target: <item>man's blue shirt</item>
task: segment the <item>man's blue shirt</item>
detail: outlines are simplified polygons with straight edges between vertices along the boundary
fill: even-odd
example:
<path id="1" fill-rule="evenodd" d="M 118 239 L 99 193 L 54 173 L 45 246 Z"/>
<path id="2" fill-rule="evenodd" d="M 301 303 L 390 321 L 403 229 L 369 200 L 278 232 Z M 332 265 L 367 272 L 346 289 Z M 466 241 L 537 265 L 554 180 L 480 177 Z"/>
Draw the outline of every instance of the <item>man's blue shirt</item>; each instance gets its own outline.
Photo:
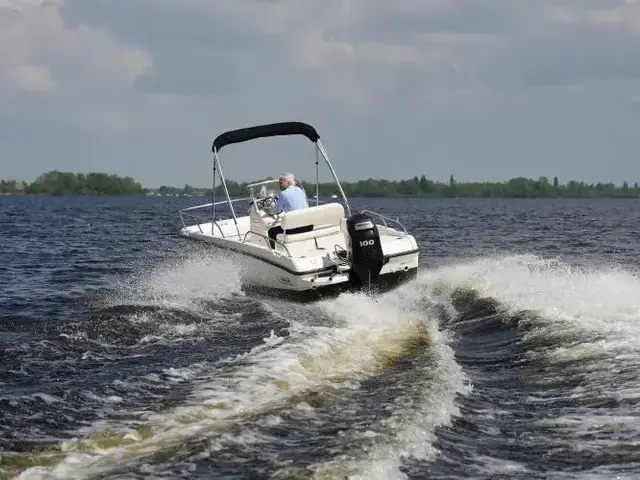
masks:
<path id="1" fill-rule="evenodd" d="M 296 185 L 297 186 L 291 186 L 282 191 L 276 205 L 273 210 L 276 212 L 286 212 L 299 209 L 306 208 L 308 207 L 307 196 L 303 189 Z"/>

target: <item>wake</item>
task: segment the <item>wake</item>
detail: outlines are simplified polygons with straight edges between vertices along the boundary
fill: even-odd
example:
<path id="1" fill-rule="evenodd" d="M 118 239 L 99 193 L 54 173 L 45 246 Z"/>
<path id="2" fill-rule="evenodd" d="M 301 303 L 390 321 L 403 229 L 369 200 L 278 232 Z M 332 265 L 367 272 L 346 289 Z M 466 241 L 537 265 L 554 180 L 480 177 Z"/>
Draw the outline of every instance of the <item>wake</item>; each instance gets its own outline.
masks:
<path id="1" fill-rule="evenodd" d="M 225 443 L 213 440 L 245 420 L 270 418 L 283 422 L 283 412 L 306 411 L 310 415 L 319 410 L 309 398 L 311 392 L 358 393 L 366 381 L 381 376 L 403 359 L 410 359 L 411 378 L 377 416 L 363 439 L 356 430 L 347 431 L 343 443 L 358 446 L 346 453 L 301 467 L 277 466 L 274 475 L 280 479 L 299 474 L 302 467 L 306 476 L 348 475 L 353 478 L 407 478 L 401 468 L 408 459 L 431 462 L 440 454 L 434 446 L 437 428 L 448 425 L 460 414 L 457 398 L 472 393 L 472 383 L 454 356 L 452 331 L 441 324 L 443 312 L 453 319 L 459 314 L 455 306 L 461 291 L 471 291 L 480 297 L 493 299 L 504 323 L 518 317 L 517 327 L 527 346 L 526 355 L 530 361 L 555 363 L 593 358 L 594 388 L 600 385 L 603 394 L 610 394 L 606 381 L 598 383 L 595 376 L 607 375 L 612 364 L 618 367 L 639 367 L 640 282 L 634 274 L 613 268 L 576 268 L 559 261 L 524 255 L 476 260 L 421 273 L 417 280 L 374 300 L 364 295 L 349 294 L 308 306 L 262 299 L 258 302 L 273 316 L 288 322 L 287 335 L 272 333 L 243 353 L 191 371 L 187 380 L 191 391 L 179 404 L 155 413 L 141 413 L 135 428 L 120 433 L 129 440 L 113 448 L 102 448 L 82 439 L 64 445 L 65 454 L 54 466 L 28 468 L 20 478 L 78 478 L 107 473 L 164 451 L 169 453 L 191 439 L 210 439 L 209 447 L 202 447 L 196 456 L 200 460 L 214 458 Z M 126 293 L 112 303 L 153 303 L 210 315 L 211 298 L 243 300 L 232 265 L 217 257 L 206 268 L 198 258 L 160 269 L 125 286 Z M 636 399 L 640 393 L 640 383 L 635 376 L 630 384 L 614 393 Z M 257 443 L 278 441 L 267 436 L 258 441 L 257 427 L 245 427 L 241 435 L 250 435 Z M 225 329 L 228 318 L 221 314 L 216 320 L 216 328 Z M 235 437 L 226 432 L 227 443 Z M 426 352 L 423 361 L 414 360 Z"/>

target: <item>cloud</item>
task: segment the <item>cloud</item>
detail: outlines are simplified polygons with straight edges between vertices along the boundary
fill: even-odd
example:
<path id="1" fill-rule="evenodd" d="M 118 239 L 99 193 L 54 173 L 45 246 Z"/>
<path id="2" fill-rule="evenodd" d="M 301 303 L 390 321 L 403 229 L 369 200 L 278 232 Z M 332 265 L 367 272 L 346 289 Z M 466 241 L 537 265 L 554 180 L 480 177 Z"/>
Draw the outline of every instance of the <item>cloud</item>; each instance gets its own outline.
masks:
<path id="1" fill-rule="evenodd" d="M 114 37 L 108 30 L 82 23 L 72 27 L 65 23 L 61 13 L 66 4 L 63 0 L 0 0 L 0 104 L 3 108 L 2 115 L 17 119 L 30 118 L 35 122 L 52 122 L 58 124 L 68 124 L 70 128 L 90 130 L 100 128 L 109 123 L 109 110 L 113 108 L 114 99 L 131 93 L 137 79 L 153 66 L 153 56 L 138 45 L 129 45 Z"/>
<path id="2" fill-rule="evenodd" d="M 45 67 L 34 65 L 20 64 L 11 67 L 8 71 L 8 76 L 20 89 L 30 91 L 47 91 L 53 89 L 53 83 L 50 70 Z"/>
<path id="3" fill-rule="evenodd" d="M 473 2 L 458 0 L 329 0 L 325 2 L 284 0 L 210 1 L 197 0 L 73 1 L 66 4 L 60 1 L 28 3 L 9 24 L 10 28 L 2 28 L 2 65 L 31 64 L 49 69 L 54 82 L 68 70 L 75 73 L 63 83 L 69 85 L 100 83 L 105 88 L 134 86 L 142 92 L 178 94 L 222 95 L 257 88 L 262 77 L 274 83 L 285 77 L 294 82 L 312 82 L 341 101 L 360 94 L 370 100 L 381 94 L 393 95 L 396 88 L 450 89 L 453 84 L 465 89 L 539 85 L 564 85 L 605 78 L 635 76 L 639 67 L 637 49 L 628 46 L 638 42 L 637 27 L 640 23 L 640 7 L 635 3 L 583 0 L 516 2 L 508 0 L 484 0 Z M 45 45 L 57 65 L 40 64 L 29 57 L 45 57 L 43 49 L 33 47 Z M 20 43 L 19 50 L 7 47 Z"/>
<path id="4" fill-rule="evenodd" d="M 120 171 L 138 174 L 152 183 L 196 181 L 203 171 L 193 169 L 178 173 L 175 158 L 202 158 L 216 132 L 249 124 L 294 119 L 311 121 L 349 158 L 368 158 L 369 171 L 385 175 L 385 162 L 391 156 L 397 160 L 396 176 L 414 174 L 413 159 L 427 148 L 436 156 L 459 158 L 440 168 L 479 174 L 479 166 L 465 164 L 465 158 L 481 151 L 493 172 L 506 172 L 512 157 L 539 150 L 540 132 L 551 118 L 565 119 L 556 132 L 545 131 L 550 144 L 576 158 L 584 153 L 577 145 L 582 135 L 597 137 L 606 121 L 603 111 L 632 125 L 637 114 L 640 68 L 640 2 L 613 0 L 540 0 L 525 3 L 509 0 L 140 0 L 0 0 L 0 122 L 16 122 L 43 138 L 53 139 L 47 147 L 58 152 L 50 165 L 32 163 L 31 177 L 46 167 L 65 165 L 72 169 L 106 166 Z M 6 155 L 21 155 L 17 137 L 5 135 Z M 510 137 L 520 139 L 518 146 L 503 139 L 501 129 L 516 129 Z M 584 105 L 583 117 L 573 127 L 569 119 Z M 348 175 L 362 176 L 356 165 Z M 228 173 L 231 177 L 246 174 L 246 170 Z M 273 157 L 284 158 L 284 150 Z"/>
<path id="5" fill-rule="evenodd" d="M 166 0 L 96 2 L 73 2 L 64 17 L 78 22 L 83 18 L 134 43 L 147 45 L 154 50 L 155 68 L 139 76 L 136 86 L 144 92 L 219 95 L 258 88 L 262 76 L 275 83 L 285 76 L 290 82 L 312 85 L 340 102 L 354 98 L 371 101 L 382 96 L 393 96 L 398 89 L 418 95 L 426 90 L 458 88 L 462 90 L 572 84 L 614 77 L 634 77 L 639 66 L 637 50 L 627 46 L 639 43 L 632 27 L 639 17 L 637 4 L 606 0 L 514 2 L 510 0 L 399 0 L 391 3 L 386 0 L 256 0 L 238 1 Z M 613 24 L 630 26 L 622 31 Z"/>
<path id="6" fill-rule="evenodd" d="M 139 48 L 125 46 L 106 31 L 80 24 L 74 30 L 65 25 L 59 10 L 65 5 L 62 0 L 15 1 L 0 3 L 0 78 L 6 81 L 7 77 L 16 78 L 11 74 L 17 67 L 25 75 L 37 75 L 41 78 L 47 77 L 51 83 L 51 76 L 59 79 L 60 86 L 64 88 L 90 85 L 111 88 L 115 86 L 131 86 L 137 77 L 144 73 L 153 63 L 152 56 Z M 20 65 L 34 65 L 27 70 Z"/>

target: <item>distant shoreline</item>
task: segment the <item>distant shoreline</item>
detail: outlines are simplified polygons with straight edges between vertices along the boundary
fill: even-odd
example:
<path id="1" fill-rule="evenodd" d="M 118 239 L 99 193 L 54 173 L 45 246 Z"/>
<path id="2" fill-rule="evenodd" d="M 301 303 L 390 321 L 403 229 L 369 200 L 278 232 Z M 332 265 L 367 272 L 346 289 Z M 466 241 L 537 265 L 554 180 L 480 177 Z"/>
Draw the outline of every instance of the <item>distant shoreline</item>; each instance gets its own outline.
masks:
<path id="1" fill-rule="evenodd" d="M 625 182 L 620 186 L 610 183 L 589 184 L 572 180 L 562 185 L 556 176 L 551 182 L 544 176 L 536 180 L 520 177 L 501 182 L 457 182 L 452 175 L 447 183 L 432 181 L 423 176 L 404 180 L 368 179 L 341 183 L 346 197 L 371 198 L 554 198 L 617 198 L 640 199 L 640 187 L 637 182 L 632 186 Z M 211 189 L 194 187 L 189 185 L 182 187 L 162 186 L 158 188 L 145 188 L 133 178 L 104 173 L 82 173 L 62 172 L 53 170 L 42 174 L 32 183 L 14 180 L 0 180 L 0 195 L 7 196 L 165 196 L 178 197 L 182 196 L 209 197 L 213 194 Z M 248 182 L 238 182 L 228 179 L 227 186 L 231 197 L 244 197 L 247 193 L 246 186 Z M 319 196 L 325 198 L 339 193 L 334 183 L 320 183 L 318 187 Z M 301 184 L 310 197 L 315 194 L 315 183 L 302 181 Z M 216 189 L 216 197 L 222 199 L 227 198 L 219 184 Z"/>
<path id="2" fill-rule="evenodd" d="M 122 177 L 117 175 L 99 172 L 84 173 L 62 172 L 55 170 L 41 174 L 33 183 L 14 180 L 0 180 L 0 194 L 29 195 L 81 195 L 85 196 L 114 195 L 128 196 L 133 195 L 144 195 L 145 191 L 140 183 L 129 177 Z"/>
<path id="3" fill-rule="evenodd" d="M 395 199 L 400 200 L 423 199 L 437 200 L 446 199 L 453 200 L 458 199 L 481 200 L 596 200 L 600 199 L 615 200 L 640 200 L 640 197 L 628 196 L 585 196 L 581 197 L 575 196 L 520 197 L 514 196 L 489 197 L 463 196 L 454 197 L 434 196 L 379 196 L 347 195 L 348 199 Z M 60 198 L 64 197 L 75 198 L 120 198 L 124 197 L 137 198 L 145 197 L 164 198 L 197 198 L 206 199 L 209 203 L 212 196 L 202 195 L 193 195 L 189 196 L 175 195 L 120 195 L 98 194 L 94 195 L 88 194 L 67 194 L 63 195 L 53 194 L 31 194 L 9 193 L 0 193 L 0 197 L 13 198 Z M 313 205 L 314 198 L 309 197 L 309 204 Z M 331 197 L 327 197 L 320 196 L 321 199 L 327 199 Z M 232 199 L 243 198 L 231 196 Z M 226 196 L 225 198 L 215 200 L 226 200 Z"/>

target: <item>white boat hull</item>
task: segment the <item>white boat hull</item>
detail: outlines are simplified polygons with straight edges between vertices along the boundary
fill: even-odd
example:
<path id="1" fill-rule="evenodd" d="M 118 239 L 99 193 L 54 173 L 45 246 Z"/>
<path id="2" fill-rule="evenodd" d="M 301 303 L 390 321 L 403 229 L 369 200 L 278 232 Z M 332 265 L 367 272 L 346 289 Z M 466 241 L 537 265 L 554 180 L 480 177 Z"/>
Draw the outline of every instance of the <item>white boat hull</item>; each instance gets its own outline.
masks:
<path id="1" fill-rule="evenodd" d="M 284 293 L 307 294 L 312 298 L 355 288 L 349 271 L 336 271 L 336 266 L 326 254 L 295 256 L 289 256 L 279 251 L 266 248 L 266 240 L 254 242 L 242 241 L 245 235 L 242 229 L 246 222 L 244 217 L 237 220 L 242 234 L 238 237 L 233 221 L 219 224 L 220 228 L 215 230 L 226 236 L 211 235 L 211 223 L 185 227 L 180 232 L 181 236 L 234 252 L 238 255 L 238 271 L 244 291 L 279 291 Z M 415 277 L 419 262 L 419 250 L 412 235 L 405 235 L 396 237 L 381 235 L 383 249 L 388 261 L 382 268 L 375 284 L 378 289 L 384 290 Z M 378 226 L 381 231 L 387 231 L 386 227 Z"/>

